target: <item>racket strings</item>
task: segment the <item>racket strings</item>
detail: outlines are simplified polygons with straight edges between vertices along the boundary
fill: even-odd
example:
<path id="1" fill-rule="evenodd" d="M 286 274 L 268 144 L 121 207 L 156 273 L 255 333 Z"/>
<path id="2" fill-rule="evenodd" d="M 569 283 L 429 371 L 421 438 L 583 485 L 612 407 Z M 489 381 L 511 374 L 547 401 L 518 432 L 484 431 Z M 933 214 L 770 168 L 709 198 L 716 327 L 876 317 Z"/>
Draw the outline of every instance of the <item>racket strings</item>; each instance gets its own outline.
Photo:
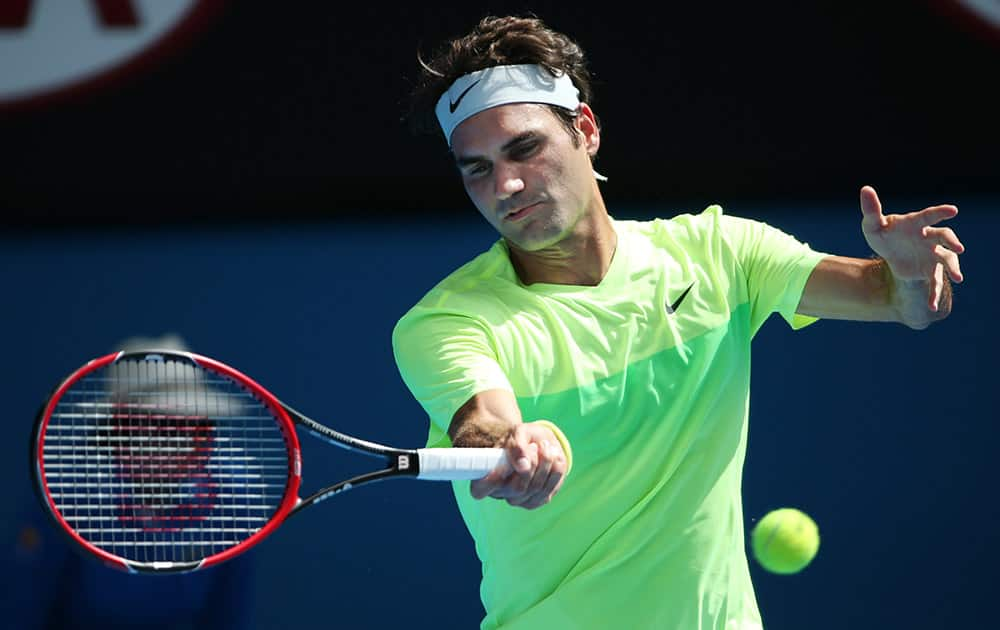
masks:
<path id="1" fill-rule="evenodd" d="M 111 554 L 135 562 L 193 562 L 222 552 L 248 539 L 267 523 L 282 501 L 288 484 L 289 456 L 285 438 L 268 407 L 248 389 L 228 377 L 182 361 L 154 361 L 126 358 L 83 377 L 64 391 L 46 425 L 42 445 L 43 478 L 53 505 L 71 529 L 92 545 Z"/>

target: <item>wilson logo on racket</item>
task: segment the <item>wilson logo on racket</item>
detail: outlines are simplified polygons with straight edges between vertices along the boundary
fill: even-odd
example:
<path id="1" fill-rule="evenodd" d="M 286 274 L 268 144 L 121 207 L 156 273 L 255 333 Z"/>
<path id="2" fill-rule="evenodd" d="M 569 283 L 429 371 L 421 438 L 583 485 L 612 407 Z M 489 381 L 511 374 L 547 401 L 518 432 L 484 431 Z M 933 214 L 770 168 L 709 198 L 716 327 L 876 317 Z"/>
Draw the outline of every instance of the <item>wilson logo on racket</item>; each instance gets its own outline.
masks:
<path id="1" fill-rule="evenodd" d="M 144 402 L 139 396 L 136 401 L 114 400 L 109 408 L 110 414 L 94 418 L 101 426 L 94 429 L 92 447 L 108 453 L 112 464 L 107 470 L 121 481 L 119 501 L 114 514 L 120 521 L 146 532 L 179 532 L 209 518 L 211 513 L 218 505 L 221 488 L 208 465 L 216 448 L 214 423 L 205 415 L 178 414 L 176 409 L 159 407 L 156 402 Z"/>
<path id="2" fill-rule="evenodd" d="M 337 432 L 298 413 L 244 374 L 215 360 L 191 353 L 152 350 L 111 354 L 88 362 L 62 381 L 39 411 L 33 434 L 32 468 L 41 501 L 55 523 L 83 548 L 116 568 L 136 572 L 190 571 L 214 565 L 253 547 L 277 528 L 287 517 L 319 502 L 360 485 L 387 479 L 459 480 L 481 478 L 506 460 L 501 449 L 398 449 Z M 300 498 L 302 465 L 297 425 L 336 446 L 382 459 L 383 465 Z"/>

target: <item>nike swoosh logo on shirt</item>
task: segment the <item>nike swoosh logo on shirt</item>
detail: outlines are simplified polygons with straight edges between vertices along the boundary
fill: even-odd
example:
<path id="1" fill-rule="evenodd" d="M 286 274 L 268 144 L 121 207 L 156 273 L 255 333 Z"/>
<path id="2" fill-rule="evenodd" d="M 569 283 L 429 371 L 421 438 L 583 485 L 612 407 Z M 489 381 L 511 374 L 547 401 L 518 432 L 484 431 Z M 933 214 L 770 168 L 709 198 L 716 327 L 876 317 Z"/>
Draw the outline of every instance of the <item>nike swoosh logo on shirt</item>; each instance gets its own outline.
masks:
<path id="1" fill-rule="evenodd" d="M 694 281 L 672 304 L 666 304 L 666 309 L 668 314 L 674 314 L 689 292 L 694 285 Z"/>
<path id="2" fill-rule="evenodd" d="M 454 113 L 463 99 L 466 95 L 475 85 L 479 83 L 481 79 L 477 79 L 464 90 L 458 97 L 455 101 L 449 101 L 450 113 Z"/>

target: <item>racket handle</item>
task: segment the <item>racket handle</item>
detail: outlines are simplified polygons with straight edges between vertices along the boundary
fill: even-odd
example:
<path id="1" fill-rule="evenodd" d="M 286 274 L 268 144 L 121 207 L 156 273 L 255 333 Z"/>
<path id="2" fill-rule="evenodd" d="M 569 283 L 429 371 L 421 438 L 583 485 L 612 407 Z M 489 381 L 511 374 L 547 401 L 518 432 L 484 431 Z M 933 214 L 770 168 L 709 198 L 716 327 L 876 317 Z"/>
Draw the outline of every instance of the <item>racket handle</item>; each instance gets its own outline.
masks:
<path id="1" fill-rule="evenodd" d="M 419 462 L 419 470 L 418 479 L 429 480 L 453 480 L 478 479 L 485 476 L 500 464 L 506 462 L 504 450 L 499 448 L 426 448 L 417 450 Z"/>

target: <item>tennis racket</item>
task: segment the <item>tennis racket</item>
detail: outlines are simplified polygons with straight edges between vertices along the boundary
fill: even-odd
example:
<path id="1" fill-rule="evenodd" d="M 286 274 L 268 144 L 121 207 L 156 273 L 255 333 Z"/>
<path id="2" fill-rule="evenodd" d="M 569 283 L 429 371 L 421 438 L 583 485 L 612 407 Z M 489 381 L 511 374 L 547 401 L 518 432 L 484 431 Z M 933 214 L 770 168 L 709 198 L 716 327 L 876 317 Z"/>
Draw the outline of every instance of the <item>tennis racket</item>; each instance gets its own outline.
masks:
<path id="1" fill-rule="evenodd" d="M 111 566 L 130 572 L 186 572 L 213 566 L 246 551 L 270 535 L 285 519 L 318 502 L 364 484 L 387 479 L 457 480 L 481 478 L 506 459 L 503 450 L 470 448 L 399 449 L 345 435 L 316 422 L 288 407 L 248 376 L 216 360 L 188 352 L 145 350 L 115 353 L 92 360 L 61 381 L 39 411 L 32 438 L 31 467 L 39 497 L 54 521 L 73 541 Z M 385 465 L 326 487 L 303 499 L 299 496 L 302 463 L 296 426 L 334 445 L 383 459 Z"/>

